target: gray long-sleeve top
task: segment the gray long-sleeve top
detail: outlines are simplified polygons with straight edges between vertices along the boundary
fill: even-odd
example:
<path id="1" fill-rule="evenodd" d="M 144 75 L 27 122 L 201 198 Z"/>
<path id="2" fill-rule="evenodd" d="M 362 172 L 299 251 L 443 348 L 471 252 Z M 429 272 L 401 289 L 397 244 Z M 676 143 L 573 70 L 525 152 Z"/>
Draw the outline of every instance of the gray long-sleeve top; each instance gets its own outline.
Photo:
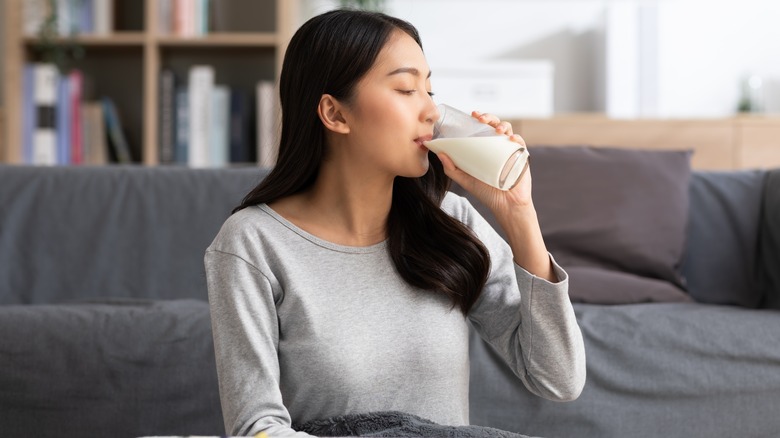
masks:
<path id="1" fill-rule="evenodd" d="M 205 261 L 221 400 L 227 432 L 233 435 L 251 435 L 263 430 L 271 436 L 294 435 L 290 424 L 358 412 L 396 410 L 414 414 L 444 425 L 468 425 L 469 356 L 467 318 L 444 297 L 406 284 L 395 269 L 384 242 L 368 247 L 350 247 L 327 242 L 295 226 L 265 204 L 241 210 L 228 219 L 206 252 Z M 509 247 L 465 199 L 449 192 L 441 205 L 444 210 L 471 228 L 489 250 L 492 268 L 484 290 L 467 317 L 476 329 L 499 353 L 531 392 L 552 400 L 571 400 L 578 396 L 585 383 L 585 353 L 581 334 L 569 299 L 567 273 L 552 261 L 559 282 L 553 283 L 534 276 L 515 264 Z"/>

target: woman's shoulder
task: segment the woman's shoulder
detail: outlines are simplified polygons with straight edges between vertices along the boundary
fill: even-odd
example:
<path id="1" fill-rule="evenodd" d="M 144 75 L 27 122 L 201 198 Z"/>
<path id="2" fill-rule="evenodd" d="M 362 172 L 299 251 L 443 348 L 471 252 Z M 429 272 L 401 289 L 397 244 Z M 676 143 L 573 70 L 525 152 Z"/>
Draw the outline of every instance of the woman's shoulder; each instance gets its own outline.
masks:
<path id="1" fill-rule="evenodd" d="M 249 241 L 254 240 L 252 237 L 265 232 L 272 226 L 275 221 L 267 211 L 267 205 L 261 204 L 244 208 L 232 214 L 226 219 L 209 247 L 210 250 L 216 250 L 233 253 L 239 250 Z"/>

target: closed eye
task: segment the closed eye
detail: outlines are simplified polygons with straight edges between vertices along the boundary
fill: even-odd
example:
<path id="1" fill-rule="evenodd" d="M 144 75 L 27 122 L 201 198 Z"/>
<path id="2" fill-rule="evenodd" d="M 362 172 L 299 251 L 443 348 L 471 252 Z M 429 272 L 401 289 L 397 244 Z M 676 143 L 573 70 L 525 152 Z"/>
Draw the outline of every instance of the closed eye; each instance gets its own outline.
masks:
<path id="1" fill-rule="evenodd" d="M 412 95 L 418 90 L 414 89 L 411 89 L 413 90 L 396 90 L 399 92 L 405 95 Z M 432 92 L 427 92 L 427 94 L 431 97 L 433 97 L 435 94 Z"/>

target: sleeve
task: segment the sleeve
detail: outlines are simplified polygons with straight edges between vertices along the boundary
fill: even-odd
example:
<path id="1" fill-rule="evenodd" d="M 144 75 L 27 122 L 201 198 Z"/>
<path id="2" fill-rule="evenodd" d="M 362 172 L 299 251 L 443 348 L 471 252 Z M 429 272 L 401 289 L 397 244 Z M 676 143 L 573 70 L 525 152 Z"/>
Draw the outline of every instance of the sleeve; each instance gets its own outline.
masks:
<path id="1" fill-rule="evenodd" d="M 559 282 L 553 283 L 531 274 L 514 262 L 511 248 L 472 207 L 468 224 L 487 247 L 491 258 L 491 271 L 484 290 L 469 314 L 470 321 L 481 337 L 492 346 L 531 392 L 546 399 L 557 401 L 570 401 L 576 399 L 584 387 L 586 375 L 584 342 L 568 294 L 568 274 L 549 256 Z"/>
<path id="2" fill-rule="evenodd" d="M 283 402 L 279 384 L 280 376 L 278 357 L 279 328 L 273 291 L 271 283 L 258 269 L 236 255 L 213 250 L 208 250 L 205 256 L 205 264 L 221 404 L 227 433 L 236 436 L 254 435 L 262 431 L 271 436 L 310 436 L 304 433 L 296 432 L 291 428 L 291 418 Z"/>

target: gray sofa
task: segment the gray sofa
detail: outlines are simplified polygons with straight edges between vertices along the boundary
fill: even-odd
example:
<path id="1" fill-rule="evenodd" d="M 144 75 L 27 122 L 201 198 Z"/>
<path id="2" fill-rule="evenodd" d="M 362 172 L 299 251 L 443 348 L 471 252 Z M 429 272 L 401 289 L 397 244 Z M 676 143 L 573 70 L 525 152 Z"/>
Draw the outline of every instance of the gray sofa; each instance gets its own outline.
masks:
<path id="1" fill-rule="evenodd" d="M 686 155 L 663 155 L 656 165 L 646 166 L 658 153 L 608 151 L 596 154 L 589 148 L 533 148 L 532 155 L 535 198 L 550 250 L 572 274 L 571 293 L 586 343 L 589 378 L 580 399 L 565 404 L 532 397 L 478 336 L 471 337 L 471 423 L 545 437 L 635 437 L 774 436 L 780 429 L 780 322 L 777 266 L 780 232 L 771 224 L 780 223 L 780 177 L 776 171 L 689 172 Z M 182 435 L 223 435 L 202 259 L 203 252 L 230 211 L 265 174 L 255 168 L 200 170 L 171 167 L 81 167 L 47 168 L 0 166 L 0 431 L 3 436 L 24 437 Z M 604 243 L 617 231 L 641 235 L 645 242 L 616 237 L 630 249 L 618 250 Z M 615 176 L 634 181 L 606 190 L 586 183 Z M 673 261 L 670 274 L 641 252 L 642 247 Z M 613 206 L 606 227 L 603 218 L 587 216 L 602 202 Z M 666 206 L 646 205 L 653 187 Z M 659 235 L 668 236 L 678 252 L 662 247 Z M 645 224 L 641 208 L 650 208 L 657 215 Z M 663 182 L 685 186 L 675 192 Z M 600 233 L 598 245 L 585 237 Z M 598 246 L 608 253 L 583 251 Z M 677 221 L 665 220 L 674 209 Z M 635 175 L 651 177 L 650 185 Z"/>

